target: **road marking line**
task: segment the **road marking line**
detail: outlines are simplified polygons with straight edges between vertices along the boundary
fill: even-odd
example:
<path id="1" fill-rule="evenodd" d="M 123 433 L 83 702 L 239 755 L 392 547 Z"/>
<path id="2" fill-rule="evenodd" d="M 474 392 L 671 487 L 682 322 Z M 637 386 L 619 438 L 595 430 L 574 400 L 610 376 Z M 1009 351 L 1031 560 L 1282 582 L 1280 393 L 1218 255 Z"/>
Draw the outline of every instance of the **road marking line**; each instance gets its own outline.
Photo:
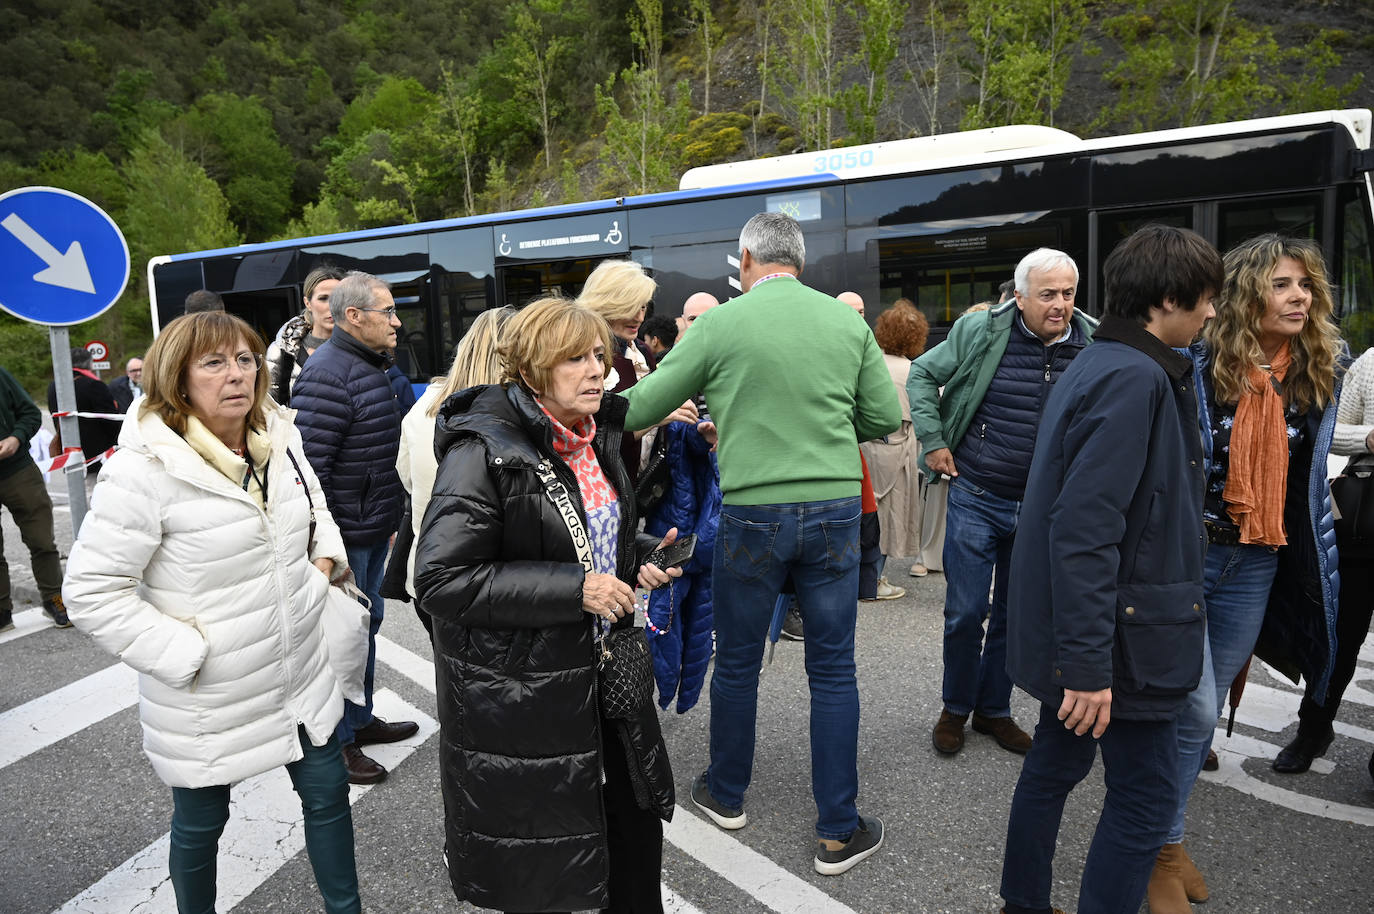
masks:
<path id="1" fill-rule="evenodd" d="M 413 681 L 431 694 L 436 694 L 436 670 L 433 661 L 422 657 L 379 634 L 376 638 L 376 653 L 377 659 Z"/>
<path id="2" fill-rule="evenodd" d="M 219 843 L 217 909 L 225 912 L 233 908 L 306 847 L 300 803 L 283 766 L 252 778 L 234 787 L 229 821 Z M 176 914 L 176 904 L 168 873 L 169 834 L 165 834 L 62 906 L 56 914 Z M 404 742 L 368 747 L 368 754 L 392 770 L 437 730 L 437 722 L 385 688 L 374 693 L 375 712 L 387 718 L 416 720 L 420 732 Z M 350 803 L 355 803 L 372 788 L 354 785 L 350 791 Z"/>
<path id="3" fill-rule="evenodd" d="M 1215 772 L 1202 772 L 1201 777 L 1209 782 L 1230 787 L 1253 797 L 1296 812 L 1366 826 L 1374 826 L 1374 809 L 1335 802 L 1309 796 L 1254 778 L 1244 771 L 1242 763 L 1246 757 L 1220 746 L 1217 751 L 1220 768 Z"/>
<path id="4" fill-rule="evenodd" d="M 1212 745 L 1219 752 L 1223 749 L 1241 757 L 1268 760 L 1273 759 L 1282 747 L 1235 731 L 1230 737 L 1226 736 L 1224 727 L 1218 727 L 1215 732 Z M 1335 763 L 1323 758 L 1314 758 L 1311 764 L 1311 772 L 1323 775 L 1331 774 L 1335 769 Z"/>
<path id="5" fill-rule="evenodd" d="M 12 618 L 15 628 L 0 634 L 0 645 L 44 629 L 53 627 L 50 619 L 38 608 L 14 613 Z"/>
<path id="6" fill-rule="evenodd" d="M 664 908 L 664 914 L 702 914 L 701 911 L 674 893 L 665 885 L 661 885 L 661 896 Z"/>
<path id="7" fill-rule="evenodd" d="M 664 824 L 664 836 L 668 841 L 773 910 L 785 914 L 856 914 L 851 909 L 732 837 L 688 812 L 679 805 L 671 822 Z"/>
<path id="8" fill-rule="evenodd" d="M 138 673 L 123 663 L 117 663 L 104 669 L 0 714 L 0 769 L 43 749 L 136 704 Z"/>
<path id="9" fill-rule="evenodd" d="M 675 846 L 773 910 L 787 914 L 855 914 L 852 910 L 741 842 L 699 819 L 679 804 L 675 809 L 673 821 L 664 824 L 664 838 Z M 434 664 L 380 635 L 377 639 L 377 659 L 401 673 L 431 692 L 436 690 Z M 691 914 L 687 907 L 678 909 L 684 914 Z"/>

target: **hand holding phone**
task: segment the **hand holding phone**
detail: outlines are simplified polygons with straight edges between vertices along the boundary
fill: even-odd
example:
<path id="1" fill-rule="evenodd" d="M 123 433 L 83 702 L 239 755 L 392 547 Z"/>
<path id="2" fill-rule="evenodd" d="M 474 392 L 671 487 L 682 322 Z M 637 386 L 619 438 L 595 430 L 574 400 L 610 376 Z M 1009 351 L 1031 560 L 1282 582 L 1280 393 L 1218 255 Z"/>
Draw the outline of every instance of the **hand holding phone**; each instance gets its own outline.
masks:
<path id="1" fill-rule="evenodd" d="M 640 567 L 638 582 L 640 586 L 649 589 L 656 589 L 670 583 L 672 578 L 679 577 L 682 573 L 681 566 L 691 558 L 694 552 L 697 538 L 694 534 L 680 540 L 676 540 L 651 552 Z M 664 537 L 676 537 L 676 527 Z"/>
<path id="2" fill-rule="evenodd" d="M 669 545 L 653 551 L 646 559 L 644 563 L 655 565 L 665 570 L 671 567 L 680 567 L 692 558 L 698 538 L 694 533 Z"/>

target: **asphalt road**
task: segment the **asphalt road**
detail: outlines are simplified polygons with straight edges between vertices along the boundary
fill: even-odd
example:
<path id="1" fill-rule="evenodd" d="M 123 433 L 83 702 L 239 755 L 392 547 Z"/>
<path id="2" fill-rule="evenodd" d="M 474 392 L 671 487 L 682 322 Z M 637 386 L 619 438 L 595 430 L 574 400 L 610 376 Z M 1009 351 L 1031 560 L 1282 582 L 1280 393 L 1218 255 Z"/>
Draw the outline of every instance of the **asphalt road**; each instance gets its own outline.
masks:
<path id="1" fill-rule="evenodd" d="M 755 778 L 746 800 L 751 824 L 729 835 L 704 822 L 686 797 L 692 779 L 707 763 L 709 696 L 687 714 L 665 713 L 662 719 L 679 790 L 679 805 L 668 833 L 662 874 L 669 910 L 681 914 L 752 914 L 756 912 L 995 912 L 1006 817 L 1021 759 L 975 733 L 959 756 L 943 758 L 931 748 L 929 732 L 939 709 L 942 576 L 908 579 L 906 561 L 892 560 L 888 577 L 909 589 L 906 598 L 861 606 L 857 641 L 861 696 L 860 811 L 881 814 L 888 829 L 884 849 L 842 877 L 824 878 L 811 871 L 814 810 L 809 787 L 806 686 L 800 644 L 782 642 L 763 676 Z M 165 884 L 165 842 L 172 800 L 142 755 L 137 715 L 125 670 L 78 631 L 53 629 L 33 612 L 19 614 L 20 628 L 0 637 L 0 912 L 22 914 L 63 910 L 119 914 L 173 910 Z M 1199 912 L 1367 912 L 1374 883 L 1374 794 L 1366 766 L 1374 740 L 1374 650 L 1368 648 L 1340 715 L 1337 738 L 1324 763 L 1305 775 L 1285 778 L 1270 771 L 1267 759 L 1292 736 L 1299 692 L 1257 664 L 1233 740 L 1221 740 L 1224 770 L 1198 785 L 1190 814 L 1189 850 L 1209 879 L 1213 899 Z M 368 912 L 470 911 L 453 900 L 443 865 L 437 738 L 423 733 L 411 746 L 396 746 L 392 778 L 367 792 L 355 789 L 355 830 L 364 906 Z M 221 910 L 252 913 L 319 911 L 310 869 L 300 844 L 298 807 L 282 775 L 235 791 L 246 803 L 231 827 L 244 831 L 221 855 Z M 432 719 L 436 711 L 425 636 L 409 605 L 388 603 L 378 683 L 397 712 Z M 1054 903 L 1073 912 L 1077 882 L 1103 794 L 1099 767 L 1069 800 L 1060 837 Z M 7 513 L 2 530 L 19 611 L 38 606 L 25 551 Z M 1036 718 L 1032 701 L 1018 692 L 1013 713 L 1025 727 Z M 70 517 L 61 506 L 57 518 L 63 555 L 70 546 Z"/>

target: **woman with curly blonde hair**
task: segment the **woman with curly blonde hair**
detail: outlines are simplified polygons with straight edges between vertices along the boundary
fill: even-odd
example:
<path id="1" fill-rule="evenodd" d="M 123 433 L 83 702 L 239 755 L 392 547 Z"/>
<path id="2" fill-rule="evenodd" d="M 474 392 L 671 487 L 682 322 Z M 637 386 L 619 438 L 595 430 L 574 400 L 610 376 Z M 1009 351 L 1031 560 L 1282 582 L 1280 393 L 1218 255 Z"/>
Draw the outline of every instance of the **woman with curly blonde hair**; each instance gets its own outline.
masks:
<path id="1" fill-rule="evenodd" d="M 1228 689 L 1254 652 L 1280 668 L 1299 672 L 1323 694 L 1332 669 L 1331 641 L 1336 615 L 1335 538 L 1326 477 L 1344 357 L 1321 250 L 1314 242 L 1267 234 L 1242 243 L 1225 256 L 1226 278 L 1215 313 L 1194 350 L 1200 418 L 1207 462 L 1203 517 L 1207 537 L 1204 590 L 1208 637 L 1199 681 L 1180 719 L 1180 792 L 1175 820 L 1150 880 L 1149 901 L 1152 914 L 1184 914 L 1209 895 L 1204 880 L 1182 847 L 1186 802 L 1207 754 Z"/>

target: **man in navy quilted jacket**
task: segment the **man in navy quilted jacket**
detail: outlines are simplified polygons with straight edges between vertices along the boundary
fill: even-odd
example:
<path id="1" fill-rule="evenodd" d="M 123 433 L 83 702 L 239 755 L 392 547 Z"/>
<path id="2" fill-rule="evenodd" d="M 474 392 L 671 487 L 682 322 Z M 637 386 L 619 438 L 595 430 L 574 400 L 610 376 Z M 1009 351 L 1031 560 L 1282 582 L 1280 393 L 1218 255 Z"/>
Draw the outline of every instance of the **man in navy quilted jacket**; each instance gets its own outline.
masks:
<path id="1" fill-rule="evenodd" d="M 369 648 L 364 683 L 366 701 L 362 707 L 347 701 L 338 732 L 351 784 L 373 784 L 386 778 L 386 769 L 361 751 L 360 745 L 393 742 L 410 737 L 419 729 L 414 722 L 389 723 L 374 716 L 375 638 L 383 619 L 384 603 L 380 593 L 389 540 L 398 527 L 403 507 L 402 487 L 395 466 L 399 445 L 401 412 L 386 374 L 389 352 L 395 348 L 400 324 L 388 284 L 374 276 L 356 271 L 347 275 L 331 293 L 330 306 L 335 328 L 332 337 L 318 349 L 302 369 L 292 393 L 292 404 L 307 456 L 325 492 L 329 508 L 342 533 L 350 566 L 359 587 L 372 600 Z"/>
<path id="2" fill-rule="evenodd" d="M 907 385 L 914 432 L 922 445 L 921 464 L 934 480 L 938 474 L 950 477 L 946 536 L 943 557 L 947 589 L 944 608 L 942 711 L 931 735 L 935 749 L 946 756 L 958 753 L 965 744 L 965 725 L 971 714 L 973 730 L 992 736 L 1003 749 L 1025 754 L 1032 740 L 1011 718 L 1011 682 L 1005 670 L 1010 560 L 1043 403 L 1060 375 L 1090 340 L 1096 321 L 1073 308 L 1079 275 L 1075 262 L 1062 251 L 1042 248 L 1025 255 L 1015 270 L 1015 300 L 990 310 L 965 315 L 955 322 L 946 340 L 913 361 Z"/>

